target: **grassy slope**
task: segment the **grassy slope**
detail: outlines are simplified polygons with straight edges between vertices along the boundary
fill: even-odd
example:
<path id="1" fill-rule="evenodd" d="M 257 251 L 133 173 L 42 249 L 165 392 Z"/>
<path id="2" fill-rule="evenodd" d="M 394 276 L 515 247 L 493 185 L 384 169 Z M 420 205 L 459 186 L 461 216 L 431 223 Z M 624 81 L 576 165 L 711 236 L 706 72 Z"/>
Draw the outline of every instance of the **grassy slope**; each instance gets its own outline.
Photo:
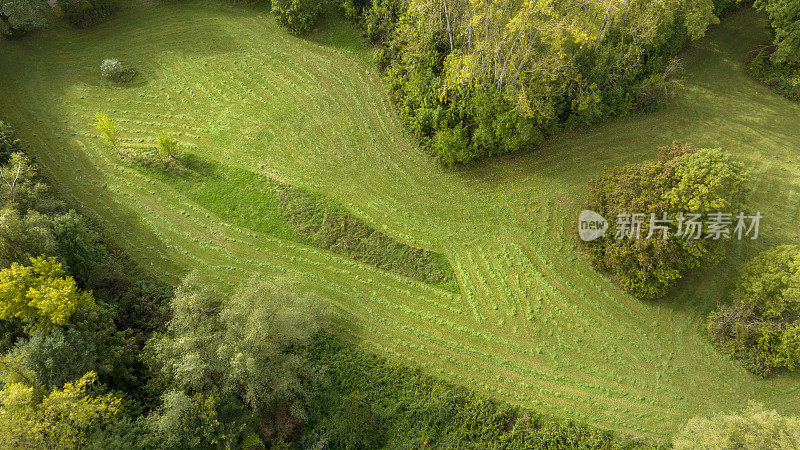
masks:
<path id="1" fill-rule="evenodd" d="M 331 300 L 336 327 L 361 345 L 512 402 L 613 429 L 659 437 L 668 436 L 690 416 L 741 407 L 749 399 L 760 400 L 784 413 L 800 413 L 800 377 L 787 374 L 760 381 L 714 351 L 703 332 L 703 316 L 721 296 L 733 266 L 765 244 L 798 241 L 800 146 L 800 108 L 750 79 L 740 66 L 744 53 L 763 38 L 761 18 L 750 12 L 732 17 L 688 53 L 686 87 L 673 106 L 654 114 L 618 120 L 599 127 L 559 135 L 535 153 L 494 160 L 474 169 L 441 171 L 406 137 L 376 73 L 346 28 L 301 41 L 282 32 L 265 10 L 193 2 L 128 13 L 90 31 L 50 30 L 19 41 L 0 44 L 0 113 L 15 123 L 64 193 L 107 227 L 146 266 L 175 282 L 188 270 L 196 269 L 224 288 L 254 274 L 295 276 L 309 289 Z M 586 181 L 611 166 L 652 157 L 653 149 L 674 139 L 725 148 L 747 161 L 754 174 L 753 208 L 764 212 L 763 241 L 733 246 L 731 261 L 686 282 L 666 299 L 648 304 L 629 297 L 595 272 L 573 251 L 574 224 Z M 95 111 L 108 113 L 120 122 L 127 145 L 143 145 L 161 130 L 171 132 L 200 156 L 268 175 L 337 199 L 369 223 L 406 242 L 444 252 L 456 271 L 462 295 L 375 269 L 327 252 L 230 225 L 184 197 L 181 191 L 125 166 L 101 146 L 90 126 Z M 142 71 L 143 82 L 133 87 L 112 87 L 99 78 L 99 62 L 114 56 Z"/>

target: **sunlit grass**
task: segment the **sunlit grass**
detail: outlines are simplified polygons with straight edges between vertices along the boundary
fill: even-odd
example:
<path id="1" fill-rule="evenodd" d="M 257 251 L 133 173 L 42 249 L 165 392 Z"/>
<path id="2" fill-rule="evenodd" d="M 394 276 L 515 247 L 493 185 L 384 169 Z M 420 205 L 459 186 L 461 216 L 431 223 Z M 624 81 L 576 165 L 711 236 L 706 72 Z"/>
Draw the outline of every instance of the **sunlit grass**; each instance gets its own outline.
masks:
<path id="1" fill-rule="evenodd" d="M 785 413 L 799 413 L 797 375 L 758 380 L 710 346 L 704 330 L 705 314 L 720 300 L 736 264 L 768 244 L 798 241 L 800 213 L 800 106 L 777 96 L 746 76 L 741 64 L 745 53 L 763 39 L 761 19 L 749 12 L 732 17 L 684 55 L 688 70 L 685 87 L 672 106 L 648 115 L 613 120 L 605 125 L 562 133 L 532 153 L 499 158 L 473 168 L 443 171 L 418 149 L 397 120 L 385 90 L 354 30 L 335 20 L 307 40 L 291 37 L 277 27 L 265 8 L 191 2 L 126 13 L 99 27 L 82 31 L 55 29 L 0 45 L 0 113 L 14 123 L 64 195 L 97 220 L 146 267 L 174 282 L 192 268 L 223 290 L 252 275 L 296 277 L 307 289 L 330 301 L 334 328 L 370 350 L 423 367 L 428 372 L 519 404 L 613 429 L 659 437 L 668 436 L 692 415 L 737 409 L 753 398 Z M 764 213 L 762 242 L 731 245 L 730 257 L 714 269 L 689 277 L 664 300 L 643 303 L 625 294 L 591 268 L 574 250 L 575 223 L 588 179 L 615 165 L 651 158 L 655 149 L 674 140 L 724 148 L 746 161 L 754 176 L 750 208 Z M 278 180 L 334 200 L 365 222 L 403 242 L 442 253 L 453 267 L 461 290 L 458 294 L 294 241 L 291 230 L 270 219 L 277 213 L 265 203 L 239 208 L 259 195 L 259 177 Z M 244 178 L 227 178 L 226 182 L 253 188 L 242 194 L 211 178 L 198 184 L 166 179 L 121 162 L 116 153 L 105 149 L 91 126 L 95 112 L 105 113 L 120 123 L 122 146 L 147 149 L 161 131 L 175 137 L 186 150 Z M 110 56 L 138 69 L 140 78 L 130 86 L 117 86 L 100 78 L 99 63 Z"/>

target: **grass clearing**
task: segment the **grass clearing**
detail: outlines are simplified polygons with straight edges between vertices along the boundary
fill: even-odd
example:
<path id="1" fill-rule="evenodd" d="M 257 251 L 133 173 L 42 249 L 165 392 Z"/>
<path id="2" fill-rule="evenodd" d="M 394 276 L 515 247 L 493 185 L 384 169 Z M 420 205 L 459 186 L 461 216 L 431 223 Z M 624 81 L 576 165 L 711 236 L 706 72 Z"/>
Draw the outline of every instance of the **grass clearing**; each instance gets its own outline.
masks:
<path id="1" fill-rule="evenodd" d="M 688 77 L 674 104 L 655 113 L 615 120 L 601 126 L 559 134 L 534 153 L 498 158 L 476 167 L 444 172 L 405 133 L 378 76 L 346 24 L 307 39 L 293 38 L 278 28 L 265 7 L 248 8 L 216 3 L 166 4 L 153 9 L 127 12 L 90 30 L 52 29 L 16 41 L 0 43 L 0 113 L 14 124 L 63 194 L 104 225 L 139 262 L 173 283 L 192 268 L 224 290 L 253 275 L 296 277 L 306 288 L 330 300 L 335 329 L 363 347 L 422 368 L 426 372 L 523 406 L 629 433 L 665 439 L 690 417 L 740 408 L 753 398 L 784 414 L 799 414 L 800 376 L 783 374 L 762 381 L 713 349 L 704 330 L 705 315 L 720 300 L 735 267 L 767 245 L 798 242 L 800 209 L 800 119 L 800 106 L 778 96 L 749 77 L 743 67 L 744 55 L 762 40 L 762 17 L 749 11 L 732 16 L 684 54 Z M 594 271 L 575 248 L 573 235 L 587 180 L 616 165 L 651 158 L 656 148 L 676 140 L 725 149 L 745 161 L 753 174 L 751 209 L 763 212 L 762 240 L 731 245 L 731 257 L 710 270 L 692 276 L 661 301 L 642 302 L 630 297 Z M 253 222 L 275 218 L 276 209 L 213 211 L 200 192 L 130 167 L 102 145 L 91 125 L 96 111 L 118 120 L 124 147 L 147 146 L 162 131 L 174 137 L 192 153 L 223 168 L 273 178 L 337 202 L 364 223 L 404 243 L 443 254 L 454 269 L 459 293 L 386 271 L 290 239 L 291 227 L 259 231 Z M 140 73 L 130 86 L 120 86 L 102 80 L 98 67 L 104 58 L 117 58 Z"/>

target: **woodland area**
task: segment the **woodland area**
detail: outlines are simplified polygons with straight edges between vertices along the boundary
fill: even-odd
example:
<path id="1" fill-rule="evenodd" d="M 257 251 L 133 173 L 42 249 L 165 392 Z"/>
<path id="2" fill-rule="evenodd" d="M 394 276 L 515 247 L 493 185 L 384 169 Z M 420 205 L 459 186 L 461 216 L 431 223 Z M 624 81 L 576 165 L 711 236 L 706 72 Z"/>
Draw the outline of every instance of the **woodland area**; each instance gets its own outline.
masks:
<path id="1" fill-rule="evenodd" d="M 125 0 L 0 0 L 0 196 L 0 448 L 248 448 L 358 449 L 385 448 L 710 448 L 794 448 L 800 445 L 800 419 L 791 399 L 800 360 L 800 249 L 789 224 L 797 191 L 793 149 L 770 147 L 750 159 L 734 146 L 682 139 L 665 146 L 637 141 L 646 151 L 614 153 L 613 141 L 591 127 L 607 121 L 654 117 L 663 109 L 710 102 L 706 87 L 684 90 L 687 51 L 713 46 L 702 40 L 730 16 L 754 11 L 767 25 L 770 39 L 738 56 L 757 96 L 774 95 L 781 143 L 796 143 L 792 114 L 800 97 L 800 2 L 771 0 L 274 0 L 265 3 L 167 1 L 144 5 Z M 756 210 L 773 201 L 786 206 L 763 242 L 740 248 L 721 240 L 680 237 L 684 216 Z M 583 208 L 610 219 L 633 212 L 669 218 L 674 239 L 620 240 L 611 233 L 589 243 L 576 240 L 573 215 Z M 545 144 L 557 139 L 598 139 L 593 149 L 561 154 Z M 67 54 L 30 43 L 42 36 L 76 52 Z M 701 139 L 717 117 L 698 119 Z M 752 161 L 786 164 L 764 169 Z"/>

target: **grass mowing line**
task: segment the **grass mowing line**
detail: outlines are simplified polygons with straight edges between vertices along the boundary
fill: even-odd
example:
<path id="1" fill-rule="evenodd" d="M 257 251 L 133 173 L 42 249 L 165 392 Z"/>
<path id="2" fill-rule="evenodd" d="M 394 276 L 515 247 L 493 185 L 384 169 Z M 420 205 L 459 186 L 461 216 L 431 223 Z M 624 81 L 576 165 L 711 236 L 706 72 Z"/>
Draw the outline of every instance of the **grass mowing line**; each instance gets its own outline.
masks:
<path id="1" fill-rule="evenodd" d="M 261 6 L 253 9 L 209 3 L 162 5 L 155 10 L 127 12 L 92 30 L 51 29 L 19 41 L 0 43 L 0 85 L 10 87 L 0 95 L 0 112 L 15 123 L 63 194 L 104 224 L 139 261 L 173 282 L 188 270 L 197 268 L 223 292 L 252 275 L 270 276 L 297 273 L 303 287 L 332 301 L 336 325 L 355 342 L 509 401 L 604 427 L 658 437 L 668 436 L 690 416 L 743 406 L 749 397 L 785 413 L 799 413 L 794 397 L 800 384 L 797 375 L 756 380 L 731 361 L 715 353 L 702 332 L 703 317 L 724 291 L 723 275 L 758 249 L 739 247 L 731 261 L 689 279 L 660 303 L 641 303 L 619 291 L 575 254 L 570 238 L 586 180 L 614 165 L 651 158 L 655 148 L 676 139 L 733 151 L 759 174 L 752 204 L 773 219 L 765 228 L 765 242 L 797 242 L 798 201 L 789 194 L 798 190 L 800 126 L 786 118 L 798 117 L 800 109 L 753 82 L 735 61 L 757 37 L 760 18 L 750 13 L 732 17 L 686 54 L 687 86 L 671 107 L 650 115 L 614 120 L 602 126 L 559 134 L 534 154 L 505 156 L 479 166 L 442 172 L 413 143 L 396 118 L 383 87 L 361 48 L 358 56 L 336 47 L 344 34 L 352 51 L 353 35 L 339 31 L 306 41 L 285 35 Z M 123 137 L 142 147 L 161 131 L 181 136 L 192 153 L 230 168 L 265 174 L 334 199 L 372 227 L 410 243 L 448 255 L 463 292 L 459 295 L 227 222 L 162 181 L 143 176 L 100 147 L 90 126 L 93 112 L 114 110 L 124 120 Z M 140 70 L 142 82 L 122 89 L 101 81 L 96 68 L 105 57 L 116 57 Z"/>

